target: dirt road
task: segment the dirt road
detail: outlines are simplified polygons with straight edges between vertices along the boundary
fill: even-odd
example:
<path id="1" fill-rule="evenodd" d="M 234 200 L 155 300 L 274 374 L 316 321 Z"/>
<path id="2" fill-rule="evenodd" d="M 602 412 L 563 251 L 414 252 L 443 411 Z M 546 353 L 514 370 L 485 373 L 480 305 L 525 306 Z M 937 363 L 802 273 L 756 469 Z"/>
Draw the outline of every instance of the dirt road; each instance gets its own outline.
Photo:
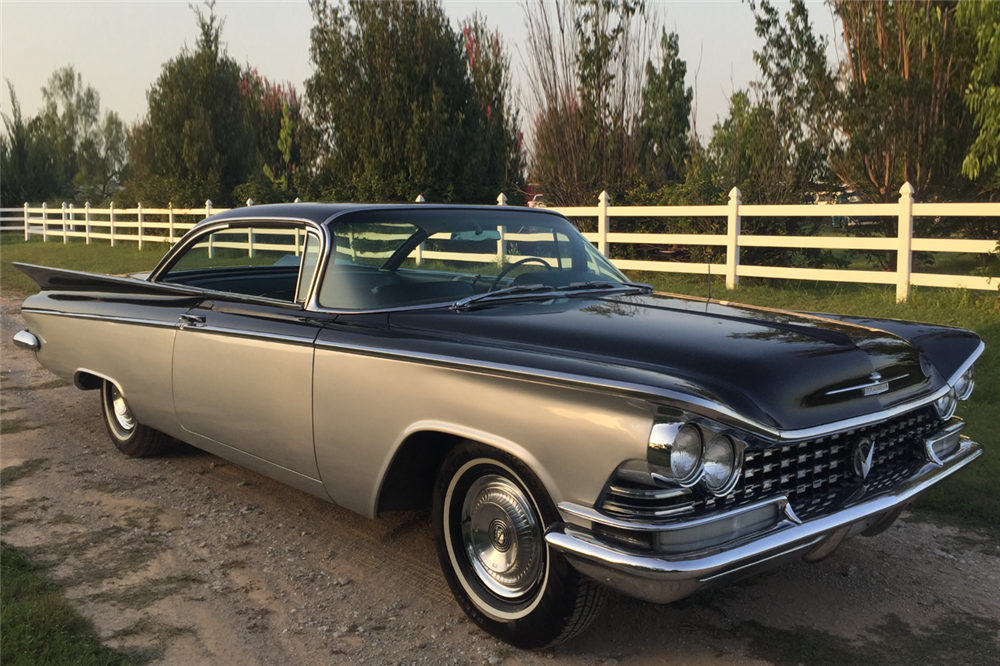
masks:
<path id="1" fill-rule="evenodd" d="M 97 392 L 81 392 L 40 369 L 32 354 L 12 347 L 11 336 L 23 326 L 15 300 L 2 299 L 2 435 L 0 462 L 4 468 L 34 461 L 35 471 L 2 488 L 2 538 L 45 566 L 110 645 L 145 652 L 155 664 L 240 666 L 294 664 L 720 664 L 1000 664 L 1000 529 L 978 533 L 930 522 L 924 514 L 909 515 L 879 538 L 850 540 L 832 558 L 815 565 L 797 563 L 666 607 L 614 597 L 605 613 L 583 637 L 550 651 L 525 652 L 503 645 L 472 627 L 450 596 L 436 562 L 428 516 L 420 512 L 394 514 L 370 521 L 183 444 L 167 457 L 139 460 L 122 457 L 109 442 L 100 417 Z"/>

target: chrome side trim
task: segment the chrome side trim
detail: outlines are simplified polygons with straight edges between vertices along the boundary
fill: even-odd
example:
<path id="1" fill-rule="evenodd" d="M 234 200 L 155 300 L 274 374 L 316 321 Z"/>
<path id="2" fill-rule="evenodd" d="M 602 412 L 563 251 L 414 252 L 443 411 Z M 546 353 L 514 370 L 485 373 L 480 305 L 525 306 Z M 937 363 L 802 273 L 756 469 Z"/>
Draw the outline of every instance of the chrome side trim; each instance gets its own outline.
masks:
<path id="1" fill-rule="evenodd" d="M 677 520 L 670 522 L 663 522 L 635 521 L 616 518 L 603 514 L 592 508 L 571 502 L 562 502 L 558 504 L 558 509 L 567 514 L 599 524 L 620 529 L 641 532 L 668 532 L 698 527 L 770 506 L 776 506 L 781 513 L 792 522 L 801 522 L 795 517 L 793 521 L 794 513 L 789 514 L 789 504 L 786 496 L 782 496 L 747 505 L 734 510 L 723 510 L 718 513 L 692 520 Z"/>
<path id="2" fill-rule="evenodd" d="M 429 363 L 481 372 L 490 372 L 504 375 L 552 380 L 558 382 L 619 391 L 667 401 L 670 405 L 683 409 L 700 408 L 699 415 L 715 418 L 724 424 L 776 442 L 807 440 L 857 428 L 884 420 L 932 403 L 950 390 L 950 386 L 944 386 L 934 393 L 905 402 L 891 408 L 865 415 L 810 428 L 795 430 L 776 429 L 741 415 L 723 403 L 681 392 L 647 385 L 598 379 L 574 374 L 544 371 L 539 369 L 427 353 L 398 351 L 353 344 L 317 341 L 317 347 L 337 351 Z"/>
<path id="3" fill-rule="evenodd" d="M 174 328 L 177 324 L 173 321 L 167 322 L 163 321 L 114 316 L 110 315 L 98 315 L 82 313 L 72 313 L 49 310 L 28 308 L 23 308 L 21 312 L 26 312 L 41 315 L 72 318 L 90 320 L 105 321 L 115 323 L 121 323 L 166 328 Z"/>
<path id="4" fill-rule="evenodd" d="M 710 581 L 723 579 L 732 574 L 801 553 L 844 526 L 860 523 L 898 508 L 946 477 L 964 467 L 982 454 L 982 446 L 964 438 L 958 451 L 947 458 L 940 467 L 929 463 L 889 494 L 878 496 L 827 516 L 798 525 L 783 523 L 766 533 L 728 547 L 718 546 L 677 557 L 652 556 L 627 551 L 603 541 L 586 530 L 562 522 L 551 526 L 546 535 L 546 542 L 553 548 L 565 554 L 574 565 L 599 580 L 641 598 L 662 603 L 685 597 Z"/>
<path id="5" fill-rule="evenodd" d="M 318 334 L 318 326 L 315 334 L 310 337 L 303 337 L 259 332 L 240 329 L 234 329 L 201 324 L 194 326 L 182 326 L 182 330 L 234 337 L 266 341 L 283 342 L 303 346 L 312 346 L 315 339 L 315 335 Z"/>
<path id="6" fill-rule="evenodd" d="M 19 348 L 36 352 L 40 349 L 41 343 L 38 338 L 27 330 L 21 330 L 13 336 L 13 344 Z"/>
<path id="7" fill-rule="evenodd" d="M 768 438 L 777 438 L 781 432 L 740 415 L 726 405 L 693 395 L 647 385 L 598 379 L 576 374 L 544 371 L 539 369 L 421 352 L 399 351 L 367 346 L 318 340 L 315 345 L 321 349 L 402 360 L 408 360 L 484 373 L 547 380 L 560 383 L 592 387 L 666 401 L 678 407 L 700 407 L 702 414 L 715 418 L 722 422 Z"/>

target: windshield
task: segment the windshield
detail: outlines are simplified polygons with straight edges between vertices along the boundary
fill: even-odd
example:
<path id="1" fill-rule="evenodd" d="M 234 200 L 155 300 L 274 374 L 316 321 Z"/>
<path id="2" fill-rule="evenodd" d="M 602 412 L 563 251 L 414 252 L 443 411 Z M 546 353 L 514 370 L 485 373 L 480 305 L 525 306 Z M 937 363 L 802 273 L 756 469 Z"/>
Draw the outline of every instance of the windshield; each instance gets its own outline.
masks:
<path id="1" fill-rule="evenodd" d="M 565 219 L 555 215 L 499 207 L 495 209 L 413 209 L 362 211 L 343 216 L 331 223 L 332 248 L 318 297 L 323 308 L 355 310 L 389 308 L 438 303 L 450 303 L 469 297 L 523 285 L 540 285 L 558 288 L 580 283 L 606 282 L 611 288 L 629 281 Z"/>

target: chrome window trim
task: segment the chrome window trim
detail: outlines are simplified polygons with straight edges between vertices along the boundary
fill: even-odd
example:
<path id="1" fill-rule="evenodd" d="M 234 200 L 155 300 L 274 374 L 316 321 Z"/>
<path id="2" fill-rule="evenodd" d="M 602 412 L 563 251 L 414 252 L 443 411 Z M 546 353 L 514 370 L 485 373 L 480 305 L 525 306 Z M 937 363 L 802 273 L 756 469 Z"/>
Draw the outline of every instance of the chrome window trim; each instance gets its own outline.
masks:
<path id="1" fill-rule="evenodd" d="M 309 295 L 305 302 L 289 301 L 229 292 L 225 292 L 161 281 L 162 277 L 183 253 L 205 235 L 229 228 L 239 228 L 259 222 L 277 222 L 292 226 L 302 226 L 306 234 L 313 233 L 320 238 L 320 255 L 317 262 L 325 263 L 329 242 L 329 232 L 326 225 L 332 217 L 322 223 L 318 223 L 311 219 L 282 216 L 252 215 L 247 217 L 229 218 L 199 223 L 175 244 L 145 280 L 160 286 L 180 288 L 190 293 L 207 294 L 211 298 L 225 298 L 271 305 L 280 305 L 296 309 L 311 310 L 310 306 L 314 301 L 317 283 L 318 269 L 313 275 Z"/>

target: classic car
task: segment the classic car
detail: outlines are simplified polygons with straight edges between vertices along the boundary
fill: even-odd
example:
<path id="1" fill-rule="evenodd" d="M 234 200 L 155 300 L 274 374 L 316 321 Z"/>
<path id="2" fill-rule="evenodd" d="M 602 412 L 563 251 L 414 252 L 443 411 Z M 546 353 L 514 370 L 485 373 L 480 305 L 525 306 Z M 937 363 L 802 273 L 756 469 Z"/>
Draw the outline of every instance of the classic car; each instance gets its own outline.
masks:
<path id="1" fill-rule="evenodd" d="M 798 557 L 817 562 L 852 534 L 874 535 L 889 527 L 913 498 L 981 455 L 981 446 L 964 436 L 955 406 L 974 390 L 974 363 L 985 347 L 973 332 L 926 324 L 780 311 L 662 293 L 630 281 L 561 215 L 541 209 L 421 205 L 295 204 L 234 209 L 199 222 L 146 276 L 116 277 L 21 265 L 42 289 L 21 307 L 28 328 L 14 338 L 55 374 L 99 395 L 110 440 L 127 456 L 152 456 L 179 439 L 367 516 L 393 510 L 429 508 L 440 564 L 460 607 L 484 630 L 519 647 L 547 646 L 577 635 L 598 615 L 610 589 L 653 602 L 670 602 Z"/>

